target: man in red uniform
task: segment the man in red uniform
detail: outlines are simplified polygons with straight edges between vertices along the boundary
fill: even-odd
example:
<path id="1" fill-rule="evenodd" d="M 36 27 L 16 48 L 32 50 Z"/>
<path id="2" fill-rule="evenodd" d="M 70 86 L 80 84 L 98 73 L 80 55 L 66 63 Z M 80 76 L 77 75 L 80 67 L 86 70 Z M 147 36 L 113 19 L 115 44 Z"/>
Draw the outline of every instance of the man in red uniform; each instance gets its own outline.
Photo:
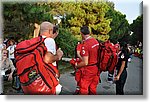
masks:
<path id="1" fill-rule="evenodd" d="M 79 94 L 80 87 L 79 84 L 81 77 L 82 73 L 82 69 L 84 68 L 81 68 L 77 70 L 75 68 L 75 79 L 77 83 L 77 85 L 76 90 L 74 94 L 77 95 L 75 94 Z M 76 48 L 77 57 L 76 55 L 76 61 L 77 59 L 79 64 L 81 60 L 82 62 L 82 58 L 80 54 L 81 52 L 82 44 L 79 40 L 77 47 Z"/>
<path id="2" fill-rule="evenodd" d="M 74 57 L 78 58 L 82 59 L 82 58 L 80 54 L 82 46 L 82 44 L 79 40 L 76 48 L 76 53 L 78 54 Z"/>
<path id="3" fill-rule="evenodd" d="M 79 40 L 75 48 L 75 59 L 73 60 L 79 60 L 77 61 L 82 60 L 82 58 L 80 54 L 82 46 L 82 44 Z M 70 73 L 74 76 L 75 76 L 76 70 L 73 66 L 74 70 L 74 72 Z"/>
<path id="4" fill-rule="evenodd" d="M 82 26 L 84 27 L 81 27 L 80 31 L 82 36 L 83 42 L 82 48 L 81 50 L 81 54 L 80 52 L 82 59 L 82 61 L 81 62 L 77 64 L 76 62 L 75 67 L 79 69 L 82 68 L 83 68 L 80 81 L 79 83 L 80 89 L 79 94 L 85 95 L 90 94 L 96 94 L 96 89 L 99 82 L 98 69 L 97 64 L 96 66 L 97 60 L 97 56 L 99 45 L 98 41 L 94 38 L 90 36 L 90 32 L 88 27 L 86 26 Z"/>
<path id="5" fill-rule="evenodd" d="M 75 57 L 76 58 L 74 58 L 70 61 L 70 65 L 71 63 L 74 69 L 74 72 L 72 73 L 71 74 L 75 76 L 75 79 L 77 83 L 77 85 L 74 95 L 78 95 L 79 93 L 79 89 L 80 91 L 79 83 L 81 78 L 81 74 L 83 73 L 81 73 L 83 68 L 77 69 L 73 66 L 75 66 L 75 63 L 80 63 L 82 60 L 82 58 L 80 54 L 82 46 L 82 44 L 79 40 L 78 43 L 75 49 L 75 54 L 76 52 Z"/>

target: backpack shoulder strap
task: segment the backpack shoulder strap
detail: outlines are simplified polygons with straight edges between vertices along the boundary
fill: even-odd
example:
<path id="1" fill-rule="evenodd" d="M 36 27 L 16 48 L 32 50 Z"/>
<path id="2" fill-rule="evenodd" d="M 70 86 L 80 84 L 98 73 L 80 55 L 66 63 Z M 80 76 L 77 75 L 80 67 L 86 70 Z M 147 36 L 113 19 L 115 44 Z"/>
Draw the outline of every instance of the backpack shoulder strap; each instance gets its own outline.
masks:
<path id="1" fill-rule="evenodd" d="M 102 52 L 101 48 L 101 44 L 98 39 L 97 40 L 99 44 L 99 46 L 97 56 L 97 65 L 99 72 L 100 70 L 100 62 L 101 50 Z"/>

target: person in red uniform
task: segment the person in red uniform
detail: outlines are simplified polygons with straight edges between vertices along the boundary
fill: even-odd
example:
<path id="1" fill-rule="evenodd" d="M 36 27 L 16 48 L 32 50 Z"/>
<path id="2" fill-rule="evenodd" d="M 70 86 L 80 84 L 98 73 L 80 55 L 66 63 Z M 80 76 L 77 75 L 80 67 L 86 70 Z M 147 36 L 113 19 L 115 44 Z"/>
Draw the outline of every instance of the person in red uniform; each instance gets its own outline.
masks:
<path id="1" fill-rule="evenodd" d="M 75 59 L 72 60 L 78 60 L 78 61 L 82 59 L 81 55 L 80 55 L 80 52 L 81 52 L 81 47 L 82 47 L 82 44 L 81 41 L 78 41 L 78 42 L 75 48 Z M 75 76 L 75 73 L 76 73 L 76 69 L 73 67 L 74 68 L 74 72 L 71 73 L 72 75 Z M 74 66 L 74 65 L 73 66 Z"/>
<path id="2" fill-rule="evenodd" d="M 82 60 L 82 58 L 80 54 L 82 46 L 82 45 L 81 41 L 78 41 L 78 42 L 75 49 L 75 58 L 74 58 L 70 61 L 70 65 L 71 63 L 74 69 L 74 72 L 72 73 L 71 74 L 75 76 L 75 79 L 77 83 L 76 89 L 74 93 L 74 95 L 78 95 L 79 93 L 80 87 L 79 86 L 79 82 L 81 78 L 81 76 L 82 68 L 78 69 L 77 69 L 74 67 L 75 63 L 80 63 Z"/>
<path id="3" fill-rule="evenodd" d="M 75 69 L 75 79 L 77 83 L 77 85 L 76 90 L 74 94 L 77 95 L 79 94 L 80 87 L 79 84 L 81 78 L 82 70 L 84 68 L 79 68 L 81 69 Z M 79 64 L 81 60 L 82 62 L 82 58 L 80 54 L 81 52 L 82 44 L 79 40 L 77 47 L 76 46 L 76 50 L 77 56 L 76 54 L 76 59 L 78 62 Z"/>
<path id="4" fill-rule="evenodd" d="M 82 36 L 83 42 L 80 54 L 82 58 L 82 61 L 80 63 L 76 63 L 75 66 L 78 69 L 82 68 L 82 72 L 81 77 L 79 83 L 80 91 L 79 89 L 79 94 L 83 95 L 87 95 L 89 94 L 93 95 L 96 94 L 96 89 L 99 82 L 98 69 L 97 64 L 96 66 L 97 60 L 97 56 L 99 45 L 98 41 L 94 38 L 90 36 L 90 32 L 88 26 L 83 26 L 82 28 L 81 26 L 80 32 Z"/>
<path id="5" fill-rule="evenodd" d="M 79 40 L 76 48 L 76 53 L 78 54 L 74 57 L 82 59 L 81 55 L 80 54 L 82 46 L 81 40 L 80 42 Z"/>

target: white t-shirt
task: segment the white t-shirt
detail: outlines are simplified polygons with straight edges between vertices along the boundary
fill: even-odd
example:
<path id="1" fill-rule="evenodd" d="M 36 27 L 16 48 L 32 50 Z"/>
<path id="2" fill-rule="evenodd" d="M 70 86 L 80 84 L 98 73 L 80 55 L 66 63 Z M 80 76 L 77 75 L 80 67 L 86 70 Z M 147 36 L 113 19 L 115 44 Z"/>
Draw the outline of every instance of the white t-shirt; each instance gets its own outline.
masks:
<path id="1" fill-rule="evenodd" d="M 53 38 L 46 38 L 44 41 L 46 48 L 47 46 L 47 51 L 51 52 L 53 55 L 56 55 L 56 46 L 55 42 Z M 56 61 L 52 63 L 55 67 L 56 65 Z"/>
<path id="2" fill-rule="evenodd" d="M 44 41 L 46 48 L 47 46 L 47 51 L 51 52 L 53 55 L 56 55 L 56 44 L 54 39 L 52 38 L 46 38 Z M 62 86 L 59 84 L 56 86 L 56 95 L 60 94 Z M 58 66 L 56 64 L 56 61 L 52 63 L 54 66 Z M 42 36 L 44 38 L 47 36 Z"/>
<path id="3" fill-rule="evenodd" d="M 7 49 L 9 52 L 9 57 L 10 59 L 14 59 L 16 57 L 14 57 L 14 53 L 16 45 L 12 45 L 7 48 Z M 13 54 L 11 54 L 12 52 Z"/>

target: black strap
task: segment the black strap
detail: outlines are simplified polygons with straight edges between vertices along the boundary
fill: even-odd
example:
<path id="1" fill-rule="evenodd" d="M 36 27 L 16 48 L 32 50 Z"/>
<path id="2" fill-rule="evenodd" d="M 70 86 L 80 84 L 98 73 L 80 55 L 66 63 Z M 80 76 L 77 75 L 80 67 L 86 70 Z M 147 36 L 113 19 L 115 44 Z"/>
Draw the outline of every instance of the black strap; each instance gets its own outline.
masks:
<path id="1" fill-rule="evenodd" d="M 97 63 L 96 64 L 98 69 L 97 76 L 99 76 L 100 70 L 100 62 L 101 58 L 100 60 L 102 50 L 101 47 L 102 47 L 100 42 L 98 40 L 97 38 L 98 43 L 99 43 L 99 47 L 97 53 Z"/>
<path id="2" fill-rule="evenodd" d="M 108 71 L 108 67 L 109 69 L 112 64 L 112 62 L 114 58 L 112 49 L 109 47 L 108 47 L 111 52 L 111 55 L 107 64 L 106 70 Z M 111 57 L 112 57 L 112 58 L 111 59 Z"/>
<path id="3" fill-rule="evenodd" d="M 100 71 L 100 63 L 101 59 L 102 47 L 105 47 L 103 46 L 102 46 L 100 42 L 97 40 L 99 44 L 98 52 L 97 55 L 98 53 L 97 58 L 97 63 L 98 71 Z"/>

